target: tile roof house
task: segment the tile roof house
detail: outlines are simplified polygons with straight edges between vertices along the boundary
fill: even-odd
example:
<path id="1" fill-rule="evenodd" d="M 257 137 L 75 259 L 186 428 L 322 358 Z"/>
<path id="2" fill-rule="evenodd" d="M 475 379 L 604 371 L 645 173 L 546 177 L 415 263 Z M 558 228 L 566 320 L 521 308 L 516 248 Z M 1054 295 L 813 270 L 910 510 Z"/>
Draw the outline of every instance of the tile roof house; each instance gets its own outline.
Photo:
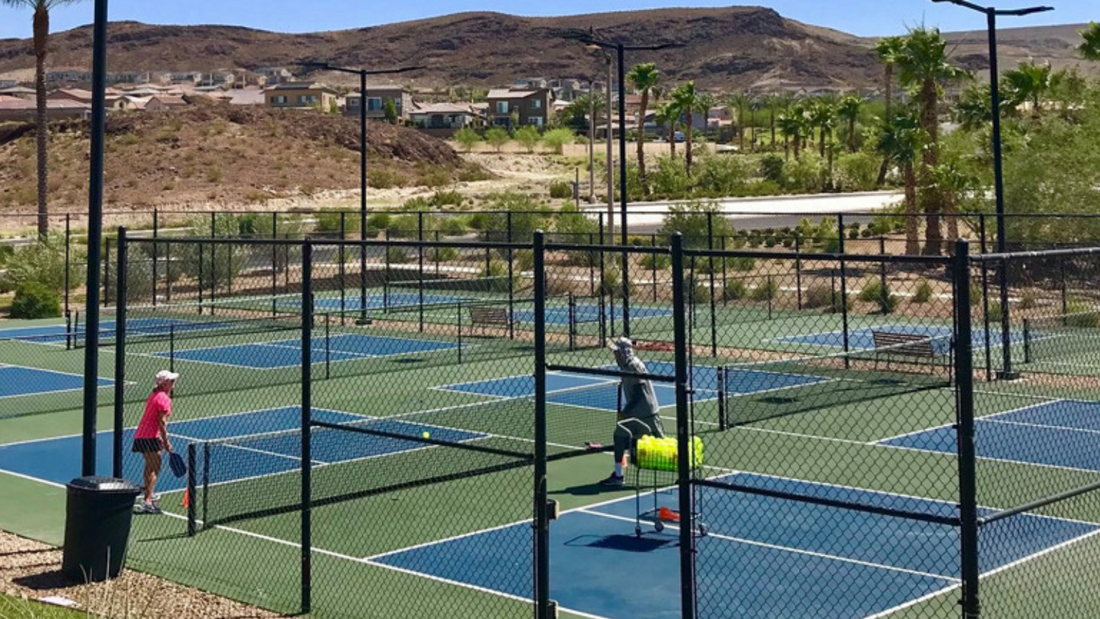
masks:
<path id="1" fill-rule="evenodd" d="M 36 113 L 36 102 L 32 100 L 3 96 L 0 99 L 0 122 L 7 121 L 21 121 L 34 120 Z M 90 114 L 90 105 L 68 100 L 47 100 L 47 118 L 51 120 L 68 119 L 86 119 Z"/>
<path id="2" fill-rule="evenodd" d="M 512 129 L 514 124 L 518 126 L 532 125 L 541 129 L 547 126 L 549 122 L 553 100 L 552 92 L 547 88 L 535 89 L 520 89 L 507 88 L 490 90 L 487 96 L 487 101 L 489 105 L 488 116 L 488 122 L 495 126 L 501 126 Z"/>
<path id="3" fill-rule="evenodd" d="M 372 86 L 368 85 L 366 90 L 367 104 L 367 119 L 384 119 L 387 102 L 392 101 L 400 121 L 408 122 L 414 107 L 411 91 L 401 86 L 393 85 L 380 85 Z M 347 95 L 344 114 L 348 116 L 358 117 L 360 113 L 360 94 L 357 92 Z"/>
<path id="4" fill-rule="evenodd" d="M 268 107 L 291 109 L 307 109 L 318 108 L 327 112 L 335 104 L 339 93 L 335 90 L 321 83 L 291 82 L 270 87 L 265 90 L 266 103 Z"/>
<path id="5" fill-rule="evenodd" d="M 433 103 L 416 107 L 410 114 L 411 123 L 416 127 L 421 129 L 456 130 L 466 127 L 480 127 L 484 122 L 484 112 L 477 109 L 470 103 Z"/>
<path id="6" fill-rule="evenodd" d="M 0 95 L 22 98 L 33 98 L 37 95 L 34 89 L 16 85 L 8 87 L 0 89 Z"/>

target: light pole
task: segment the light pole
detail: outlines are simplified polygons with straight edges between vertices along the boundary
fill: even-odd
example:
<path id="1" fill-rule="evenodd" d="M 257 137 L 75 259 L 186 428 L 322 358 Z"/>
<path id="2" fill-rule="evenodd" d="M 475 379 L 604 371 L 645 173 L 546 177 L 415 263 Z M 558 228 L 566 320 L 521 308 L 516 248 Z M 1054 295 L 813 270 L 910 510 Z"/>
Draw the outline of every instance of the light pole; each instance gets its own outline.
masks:
<path id="1" fill-rule="evenodd" d="M 630 337 L 629 269 L 628 264 L 629 255 L 625 248 L 628 246 L 627 183 L 625 85 L 626 72 L 625 65 L 625 51 L 654 51 L 681 46 L 676 43 L 669 43 L 653 45 L 626 45 L 620 42 L 614 42 L 598 39 L 593 31 L 587 32 L 575 32 L 564 34 L 565 38 L 579 41 L 591 49 L 614 50 L 617 59 L 618 79 L 619 152 L 620 232 L 621 245 L 624 249 L 622 254 L 622 288 L 623 336 Z M 607 132 L 611 133 L 610 112 Z M 609 60 L 609 96 L 610 94 L 610 58 Z M 641 135 L 637 139 L 644 139 Z"/>
<path id="2" fill-rule="evenodd" d="M 88 224 L 88 253 L 86 283 L 85 338 L 83 401 L 82 476 L 96 475 L 96 431 L 99 383 L 100 287 L 105 142 L 107 49 L 108 0 L 96 0 L 94 5 L 92 103 L 90 129 Z M 116 459 L 114 475 L 122 475 Z M 125 273 L 118 273 L 119 278 L 126 277 Z M 116 375 L 115 381 L 123 380 Z"/>
<path id="3" fill-rule="evenodd" d="M 987 21 L 990 66 L 992 125 L 992 140 L 995 180 L 995 212 L 997 232 L 996 252 L 1002 254 L 1006 252 L 1006 233 L 1000 100 L 999 85 L 999 73 L 996 31 L 998 16 L 1019 17 L 1055 10 L 1048 6 L 1040 6 L 1018 9 L 999 9 L 995 7 L 984 7 L 965 0 L 931 0 L 936 3 L 946 2 L 984 14 Z M 1003 367 L 999 377 L 1009 381 L 1018 377 L 1012 368 L 1010 319 L 1009 306 L 1007 263 L 1002 261 L 999 278 L 1001 311 Z"/>
<path id="4" fill-rule="evenodd" d="M 360 251 L 360 314 L 358 323 L 367 324 L 366 273 L 367 204 L 367 110 L 366 81 L 368 75 L 384 75 L 405 73 L 425 68 L 420 66 L 391 69 L 371 70 L 342 67 L 320 62 L 305 62 L 302 66 L 310 69 L 323 70 L 359 75 L 359 90 L 360 100 L 359 109 L 360 131 L 360 202 L 359 217 L 361 246 Z"/>

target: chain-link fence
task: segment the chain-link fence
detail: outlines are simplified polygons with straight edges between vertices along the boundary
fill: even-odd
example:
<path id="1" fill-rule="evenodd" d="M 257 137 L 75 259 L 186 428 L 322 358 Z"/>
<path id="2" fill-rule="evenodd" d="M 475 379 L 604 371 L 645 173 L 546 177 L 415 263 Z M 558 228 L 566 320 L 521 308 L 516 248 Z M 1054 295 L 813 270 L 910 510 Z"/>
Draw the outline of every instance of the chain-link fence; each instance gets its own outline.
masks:
<path id="1" fill-rule="evenodd" d="M 1095 250 L 971 256 L 960 243 L 952 257 L 685 247 L 686 236 L 629 247 L 537 233 L 533 241 L 417 240 L 413 240 L 133 238 L 120 234 L 117 310 L 102 342 L 115 348 L 117 444 L 126 447 L 157 369 L 181 373 L 169 430 L 176 450 L 189 456 L 189 475 L 160 482 L 165 517 L 138 516 L 131 553 L 135 566 L 280 611 L 330 616 L 509 616 L 692 617 L 966 617 L 1090 617 L 1098 603 L 1089 575 L 1100 524 L 1094 410 L 1100 389 L 1090 371 Z M 988 319 L 985 285 L 1007 275 L 1007 331 Z M 122 475 L 140 479 L 140 460 L 118 452 Z M 1007 349 L 1013 365 L 985 372 L 986 356 L 1002 360 Z"/>

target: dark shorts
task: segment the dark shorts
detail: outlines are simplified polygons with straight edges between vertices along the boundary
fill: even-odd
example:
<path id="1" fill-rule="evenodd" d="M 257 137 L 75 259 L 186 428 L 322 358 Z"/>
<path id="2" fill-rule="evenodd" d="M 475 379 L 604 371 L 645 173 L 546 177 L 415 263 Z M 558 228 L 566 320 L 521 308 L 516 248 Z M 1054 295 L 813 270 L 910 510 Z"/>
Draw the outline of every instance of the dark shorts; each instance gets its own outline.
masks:
<path id="1" fill-rule="evenodd" d="M 135 438 L 132 447 L 132 452 L 139 453 L 158 453 L 161 449 L 160 439 L 155 438 L 145 439 Z"/>

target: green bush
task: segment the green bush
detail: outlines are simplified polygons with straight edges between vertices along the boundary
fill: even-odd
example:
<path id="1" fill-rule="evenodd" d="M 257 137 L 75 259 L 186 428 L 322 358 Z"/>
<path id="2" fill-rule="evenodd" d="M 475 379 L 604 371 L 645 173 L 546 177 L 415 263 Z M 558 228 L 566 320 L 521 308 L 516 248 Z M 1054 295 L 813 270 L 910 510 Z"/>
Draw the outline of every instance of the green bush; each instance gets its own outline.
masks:
<path id="1" fill-rule="evenodd" d="M 341 231 L 341 220 L 343 220 L 345 234 L 350 237 L 354 233 L 357 237 L 360 227 L 360 219 L 358 211 L 348 209 L 341 211 L 324 211 L 316 214 L 317 223 L 315 228 L 317 232 L 336 235 Z"/>
<path id="2" fill-rule="evenodd" d="M 408 263 L 412 260 L 403 247 L 391 247 L 386 248 L 386 259 L 389 264 L 401 264 Z"/>
<path id="3" fill-rule="evenodd" d="M 858 296 L 859 300 L 866 302 L 876 302 L 882 298 L 883 292 L 883 287 L 881 281 L 878 279 L 872 279 L 867 282 L 861 290 Z"/>
<path id="4" fill-rule="evenodd" d="M 744 157 L 734 156 L 721 156 L 713 155 L 700 158 L 699 167 L 695 174 L 695 190 L 707 195 L 718 196 L 737 195 L 741 193 L 753 175 L 748 163 Z"/>
<path id="5" fill-rule="evenodd" d="M 466 152 L 470 152 L 475 145 L 483 140 L 481 137 L 476 131 L 469 127 L 464 127 L 455 132 L 453 138 Z"/>
<path id="6" fill-rule="evenodd" d="M 823 186 L 823 178 L 824 166 L 821 158 L 815 153 L 804 153 L 800 158 L 792 160 L 786 167 L 786 188 L 799 193 L 819 193 Z"/>
<path id="7" fill-rule="evenodd" d="M 738 280 L 727 282 L 727 283 L 723 291 L 723 298 L 727 301 L 735 301 L 745 299 L 748 293 L 746 286 L 742 281 Z"/>
<path id="8" fill-rule="evenodd" d="M 751 300 L 756 301 L 769 301 L 774 300 L 777 296 L 780 288 L 773 278 L 769 277 L 762 283 L 757 285 L 751 292 Z"/>
<path id="9" fill-rule="evenodd" d="M 716 237 L 735 235 L 735 230 L 729 220 L 722 215 L 717 203 L 711 202 L 690 202 L 671 207 L 658 234 L 662 237 L 669 237 L 678 231 L 683 235 L 684 247 L 694 249 L 704 249 L 708 247 L 708 231 Z"/>
<path id="10" fill-rule="evenodd" d="M 931 285 L 927 280 L 921 279 L 916 282 L 914 293 L 912 300 L 913 303 L 921 304 L 929 302 L 933 296 L 933 289 Z"/>
<path id="11" fill-rule="evenodd" d="M 368 230 L 368 238 L 376 238 L 381 232 L 389 227 L 391 219 L 391 215 L 388 213 L 375 213 L 368 216 L 367 222 Z"/>
<path id="12" fill-rule="evenodd" d="M 565 145 L 574 143 L 576 137 L 572 130 L 564 128 L 558 128 L 546 132 L 542 137 L 542 141 L 551 149 L 559 155 L 563 154 Z"/>
<path id="13" fill-rule="evenodd" d="M 1019 305 L 1020 309 L 1026 310 L 1035 308 L 1038 303 L 1038 296 L 1036 292 L 1032 290 L 1026 290 L 1021 295 Z"/>
<path id="14" fill-rule="evenodd" d="M 497 152 L 501 152 L 504 146 L 510 139 L 508 131 L 502 127 L 498 126 L 495 126 L 488 129 L 485 133 L 485 141 L 489 143 Z"/>
<path id="15" fill-rule="evenodd" d="M 573 199 L 573 187 L 572 183 L 564 181 L 556 181 L 551 183 L 549 189 L 550 197 L 553 199 Z"/>
<path id="16" fill-rule="evenodd" d="M 443 236 L 460 236 L 464 235 L 468 232 L 469 228 L 464 217 L 456 217 L 448 216 L 441 219 L 438 229 Z"/>
<path id="17" fill-rule="evenodd" d="M 6 265 L 8 261 L 14 254 L 14 247 L 10 245 L 0 245 L 0 266 Z"/>
<path id="18" fill-rule="evenodd" d="M 17 319 L 32 319 L 53 318 L 61 316 L 61 302 L 59 294 L 42 283 L 32 282 L 24 282 L 16 288 L 15 295 L 10 309 L 11 317 Z"/>
<path id="19" fill-rule="evenodd" d="M 508 277 L 508 266 L 506 262 L 493 259 L 481 271 L 481 277 L 486 278 L 494 278 L 488 288 L 487 292 L 504 292 L 509 290 L 510 284 Z"/>
<path id="20" fill-rule="evenodd" d="M 836 160 L 837 175 L 840 188 L 845 191 L 869 191 L 875 189 L 881 159 L 869 153 L 860 152 L 842 155 Z"/>
<path id="21" fill-rule="evenodd" d="M 709 285 L 705 283 L 698 283 L 693 288 L 692 293 L 693 297 L 692 298 L 693 302 L 700 305 L 705 304 L 709 304 L 711 299 Z"/>
<path id="22" fill-rule="evenodd" d="M 428 260 L 435 263 L 448 262 L 456 260 L 459 255 L 458 249 L 453 247 L 436 247 L 430 249 L 427 256 Z"/>
<path id="23" fill-rule="evenodd" d="M 37 242 L 14 251 L 7 260 L 7 272 L 0 286 L 0 292 L 10 292 L 29 282 L 39 283 L 52 290 L 59 291 L 64 290 L 66 265 L 65 260 L 64 239 L 58 235 L 44 242 Z M 83 283 L 85 275 L 82 263 L 86 261 L 84 248 L 78 250 L 73 249 L 69 267 L 69 280 L 70 290 Z"/>
<path id="24" fill-rule="evenodd" d="M 461 193 L 456 190 L 437 190 L 433 195 L 429 201 L 430 205 L 438 209 L 448 205 L 458 207 L 462 205 L 463 201 L 463 197 Z"/>
<path id="25" fill-rule="evenodd" d="M 766 180 L 779 186 L 783 186 L 786 180 L 785 171 L 786 162 L 782 156 L 775 154 L 769 154 L 762 157 L 760 174 Z"/>
<path id="26" fill-rule="evenodd" d="M 686 164 L 684 159 L 665 156 L 659 156 L 648 166 L 647 177 L 652 193 L 656 196 L 677 199 L 685 197 L 690 193 L 691 185 L 691 180 L 686 171 Z"/>
<path id="27" fill-rule="evenodd" d="M 645 254 L 639 259 L 639 264 L 644 270 L 651 271 L 655 269 L 659 271 L 667 269 L 671 266 L 671 257 L 666 254 Z"/>
<path id="28" fill-rule="evenodd" d="M 528 153 L 533 153 L 542 139 L 537 129 L 533 126 L 522 126 L 514 132 L 514 139 L 521 144 Z"/>

